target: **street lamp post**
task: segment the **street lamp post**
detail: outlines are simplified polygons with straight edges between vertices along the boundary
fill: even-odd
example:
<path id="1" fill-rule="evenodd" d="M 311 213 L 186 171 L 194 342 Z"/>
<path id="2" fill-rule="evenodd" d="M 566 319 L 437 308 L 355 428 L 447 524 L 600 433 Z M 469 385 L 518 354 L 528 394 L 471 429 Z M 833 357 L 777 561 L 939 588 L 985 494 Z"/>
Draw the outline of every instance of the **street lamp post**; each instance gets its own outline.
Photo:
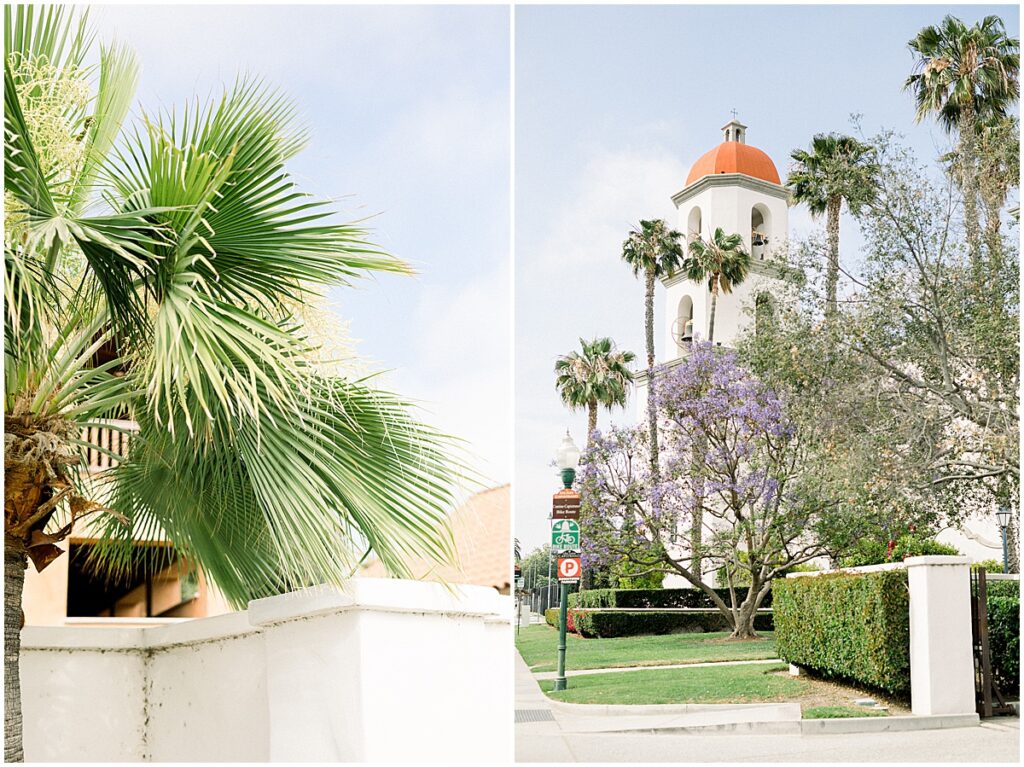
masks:
<path id="1" fill-rule="evenodd" d="M 998 522 L 1001 529 L 1003 557 L 1003 572 L 1008 574 L 1008 556 L 1007 531 L 1010 520 L 1011 512 L 1009 508 L 1005 506 L 1000 506 L 996 513 Z"/>
<path id="2" fill-rule="evenodd" d="M 565 673 L 565 659 L 567 639 L 567 607 L 569 584 L 560 579 L 559 631 L 558 662 L 557 676 L 554 682 L 553 691 L 561 691 L 567 689 L 567 681 Z M 556 453 L 556 464 L 559 469 L 564 489 L 571 490 L 580 456 L 580 452 L 567 431 L 565 436 Z"/>

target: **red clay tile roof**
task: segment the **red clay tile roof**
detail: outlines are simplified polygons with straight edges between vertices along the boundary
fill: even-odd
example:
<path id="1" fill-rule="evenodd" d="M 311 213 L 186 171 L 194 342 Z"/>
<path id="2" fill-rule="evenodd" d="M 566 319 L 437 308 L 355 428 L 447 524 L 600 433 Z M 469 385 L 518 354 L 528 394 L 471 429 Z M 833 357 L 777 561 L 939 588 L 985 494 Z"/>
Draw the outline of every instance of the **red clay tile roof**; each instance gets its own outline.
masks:
<path id="1" fill-rule="evenodd" d="M 765 152 L 752 146 L 734 141 L 727 141 L 708 152 L 698 159 L 691 169 L 686 181 L 686 187 L 706 176 L 727 173 L 739 173 L 777 184 L 781 183 L 775 164 Z"/>
<path id="2" fill-rule="evenodd" d="M 473 496 L 452 514 L 451 521 L 458 559 L 458 566 L 440 567 L 426 560 L 415 560 L 409 563 L 414 577 L 426 580 L 441 580 L 453 584 L 469 584 L 490 586 L 507 593 L 510 585 L 511 557 L 510 485 L 505 485 L 481 492 Z M 358 575 L 365 577 L 389 577 L 379 559 L 365 564 Z"/>

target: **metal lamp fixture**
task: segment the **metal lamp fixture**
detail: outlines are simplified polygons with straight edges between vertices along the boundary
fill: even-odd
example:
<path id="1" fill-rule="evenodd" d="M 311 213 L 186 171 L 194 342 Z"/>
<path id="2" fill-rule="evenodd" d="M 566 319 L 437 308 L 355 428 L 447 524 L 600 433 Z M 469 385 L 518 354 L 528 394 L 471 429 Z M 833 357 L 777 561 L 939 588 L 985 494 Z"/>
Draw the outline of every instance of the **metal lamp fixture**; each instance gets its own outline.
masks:
<path id="1" fill-rule="evenodd" d="M 561 442 L 556 452 L 555 457 L 556 465 L 560 471 L 563 484 L 565 488 L 571 488 L 574 479 L 581 454 L 580 450 L 572 439 L 567 429 L 565 436 Z"/>
<path id="2" fill-rule="evenodd" d="M 1001 531 L 1003 554 L 1003 572 L 1008 574 L 1009 570 L 1008 554 L 1007 531 L 1010 522 L 1011 512 L 1007 506 L 1001 506 L 996 510 L 996 515 Z"/>

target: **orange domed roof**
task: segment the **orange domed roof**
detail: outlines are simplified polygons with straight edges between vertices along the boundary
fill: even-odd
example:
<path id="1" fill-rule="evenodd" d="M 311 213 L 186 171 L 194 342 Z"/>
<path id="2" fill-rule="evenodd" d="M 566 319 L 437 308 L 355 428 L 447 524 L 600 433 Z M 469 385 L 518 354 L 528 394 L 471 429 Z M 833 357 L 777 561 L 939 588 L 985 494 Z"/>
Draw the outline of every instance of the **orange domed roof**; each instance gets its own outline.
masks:
<path id="1" fill-rule="evenodd" d="M 686 181 L 686 187 L 705 176 L 727 173 L 739 173 L 776 184 L 780 184 L 780 178 L 774 163 L 766 153 L 756 148 L 737 141 L 725 141 L 698 159 L 691 169 Z"/>

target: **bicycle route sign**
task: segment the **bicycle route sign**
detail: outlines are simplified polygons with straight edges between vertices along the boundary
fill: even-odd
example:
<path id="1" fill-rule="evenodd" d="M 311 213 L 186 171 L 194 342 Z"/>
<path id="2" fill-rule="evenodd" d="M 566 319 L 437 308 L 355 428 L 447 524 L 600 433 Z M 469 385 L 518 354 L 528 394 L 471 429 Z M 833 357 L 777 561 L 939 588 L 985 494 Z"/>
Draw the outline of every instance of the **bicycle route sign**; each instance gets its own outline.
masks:
<path id="1" fill-rule="evenodd" d="M 580 527 L 577 521 L 570 519 L 556 519 L 551 521 L 551 545 L 552 549 L 559 552 L 568 551 L 580 551 Z"/>

